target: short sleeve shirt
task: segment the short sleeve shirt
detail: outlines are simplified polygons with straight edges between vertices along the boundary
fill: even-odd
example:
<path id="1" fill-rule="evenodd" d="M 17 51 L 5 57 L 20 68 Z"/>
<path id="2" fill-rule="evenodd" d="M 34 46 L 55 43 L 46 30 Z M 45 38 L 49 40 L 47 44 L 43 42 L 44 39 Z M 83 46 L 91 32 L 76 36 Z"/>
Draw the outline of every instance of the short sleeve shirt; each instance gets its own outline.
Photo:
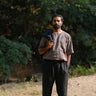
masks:
<path id="1" fill-rule="evenodd" d="M 72 41 L 71 37 L 67 32 L 63 31 L 62 32 L 58 34 L 53 32 L 52 34 L 54 39 L 54 44 L 52 48 L 47 51 L 47 52 L 43 54 L 43 59 L 52 60 L 62 60 L 67 61 L 67 55 L 70 54 L 74 53 Z M 48 42 L 47 38 L 42 37 L 40 42 L 38 50 L 39 48 L 39 51 L 42 47 L 43 48 L 47 47 Z"/>

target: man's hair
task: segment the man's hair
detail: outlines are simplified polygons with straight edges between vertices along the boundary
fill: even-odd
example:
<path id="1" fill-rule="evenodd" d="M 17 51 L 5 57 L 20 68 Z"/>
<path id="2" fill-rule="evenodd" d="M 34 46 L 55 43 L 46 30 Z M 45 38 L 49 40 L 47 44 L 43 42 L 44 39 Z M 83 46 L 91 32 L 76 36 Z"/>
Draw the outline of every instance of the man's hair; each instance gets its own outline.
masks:
<path id="1" fill-rule="evenodd" d="M 54 14 L 52 17 L 51 23 L 53 20 L 53 18 L 58 17 L 60 17 L 62 22 L 63 20 L 64 22 L 64 19 L 62 15 L 58 14 Z"/>

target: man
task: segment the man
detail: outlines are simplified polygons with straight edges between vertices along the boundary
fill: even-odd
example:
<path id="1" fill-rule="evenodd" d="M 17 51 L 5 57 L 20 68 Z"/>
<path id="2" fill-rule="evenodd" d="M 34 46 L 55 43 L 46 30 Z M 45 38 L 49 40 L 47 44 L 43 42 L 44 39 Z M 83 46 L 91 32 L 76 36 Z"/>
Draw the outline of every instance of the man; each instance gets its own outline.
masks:
<path id="1" fill-rule="evenodd" d="M 68 68 L 70 64 L 71 56 L 72 53 L 74 53 L 73 48 L 71 37 L 70 35 L 61 29 L 61 27 L 63 24 L 63 19 L 62 15 L 56 14 L 52 17 L 52 23 L 53 29 L 48 31 L 49 32 L 44 33 L 44 34 L 40 42 L 40 44 L 38 50 L 40 55 L 43 55 L 44 62 L 43 67 L 43 80 L 42 84 L 43 88 L 42 87 L 43 91 L 43 96 L 51 96 L 53 84 L 55 80 L 56 83 L 56 87 L 58 95 L 59 96 L 67 96 L 67 91 L 68 75 Z"/>

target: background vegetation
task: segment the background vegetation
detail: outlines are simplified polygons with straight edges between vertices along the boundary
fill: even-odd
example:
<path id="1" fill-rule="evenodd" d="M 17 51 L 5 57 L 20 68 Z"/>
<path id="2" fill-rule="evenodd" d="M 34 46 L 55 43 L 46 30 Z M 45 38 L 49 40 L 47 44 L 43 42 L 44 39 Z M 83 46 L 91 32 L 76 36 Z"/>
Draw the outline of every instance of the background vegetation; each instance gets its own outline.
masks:
<path id="1" fill-rule="evenodd" d="M 96 0 L 0 0 L 0 35 L 4 36 L 5 37 L 11 41 L 9 42 L 15 42 L 22 43 L 26 44 L 26 47 L 28 47 L 31 49 L 32 55 L 31 53 L 32 58 L 36 59 L 38 62 L 40 58 L 37 51 L 38 46 L 41 36 L 42 33 L 51 28 L 50 21 L 51 21 L 51 17 L 54 13 L 58 13 L 63 15 L 64 17 L 64 23 L 62 28 L 66 31 L 72 36 L 74 47 L 75 54 L 72 55 L 72 57 L 71 68 L 76 67 L 78 65 L 83 66 L 87 68 L 91 68 L 91 66 L 95 66 L 96 64 Z M 0 51 L 1 53 L 1 48 L 3 48 L 3 45 L 0 45 Z M 17 46 L 16 45 L 17 50 L 19 47 Z M 10 55 L 10 53 L 7 54 Z M 0 70 L 1 72 L 3 71 L 1 70 Z"/>
<path id="2" fill-rule="evenodd" d="M 28 59 L 31 58 L 31 50 L 26 45 L 22 43 L 14 42 L 5 38 L 5 37 L 0 36 L 0 79 L 4 80 L 8 80 L 10 76 L 10 74 L 13 70 L 14 73 L 16 73 L 14 66 L 15 64 L 19 64 L 21 66 L 25 66 L 23 65 L 28 64 Z"/>

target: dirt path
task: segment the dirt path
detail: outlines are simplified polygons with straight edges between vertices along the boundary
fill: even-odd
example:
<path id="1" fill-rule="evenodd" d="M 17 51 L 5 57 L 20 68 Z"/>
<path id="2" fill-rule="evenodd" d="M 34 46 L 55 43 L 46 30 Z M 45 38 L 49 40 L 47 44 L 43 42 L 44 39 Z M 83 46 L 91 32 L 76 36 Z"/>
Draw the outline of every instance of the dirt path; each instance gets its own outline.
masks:
<path id="1" fill-rule="evenodd" d="M 68 92 L 68 96 L 96 96 L 96 73 L 95 75 L 85 76 L 83 76 L 76 78 L 69 79 Z"/>
<path id="2" fill-rule="evenodd" d="M 70 78 L 68 82 L 68 96 L 96 96 L 96 73 L 95 75 L 83 76 L 78 77 L 74 78 Z M 5 85 L 2 87 L 6 86 L 7 89 L 4 91 L 1 91 L 0 89 L 1 93 L 0 91 L 0 96 L 42 96 L 41 93 L 42 93 L 42 89 L 41 85 L 42 85 L 41 81 L 36 83 L 31 83 L 31 86 L 29 83 L 23 84 L 25 83 L 21 83 L 17 84 L 17 85 L 13 83 Z M 52 96 L 57 96 L 56 91 L 56 87 L 54 83 L 53 89 Z M 9 87 L 7 86 L 13 86 L 13 88 L 10 88 L 13 90 L 8 90 Z"/>

